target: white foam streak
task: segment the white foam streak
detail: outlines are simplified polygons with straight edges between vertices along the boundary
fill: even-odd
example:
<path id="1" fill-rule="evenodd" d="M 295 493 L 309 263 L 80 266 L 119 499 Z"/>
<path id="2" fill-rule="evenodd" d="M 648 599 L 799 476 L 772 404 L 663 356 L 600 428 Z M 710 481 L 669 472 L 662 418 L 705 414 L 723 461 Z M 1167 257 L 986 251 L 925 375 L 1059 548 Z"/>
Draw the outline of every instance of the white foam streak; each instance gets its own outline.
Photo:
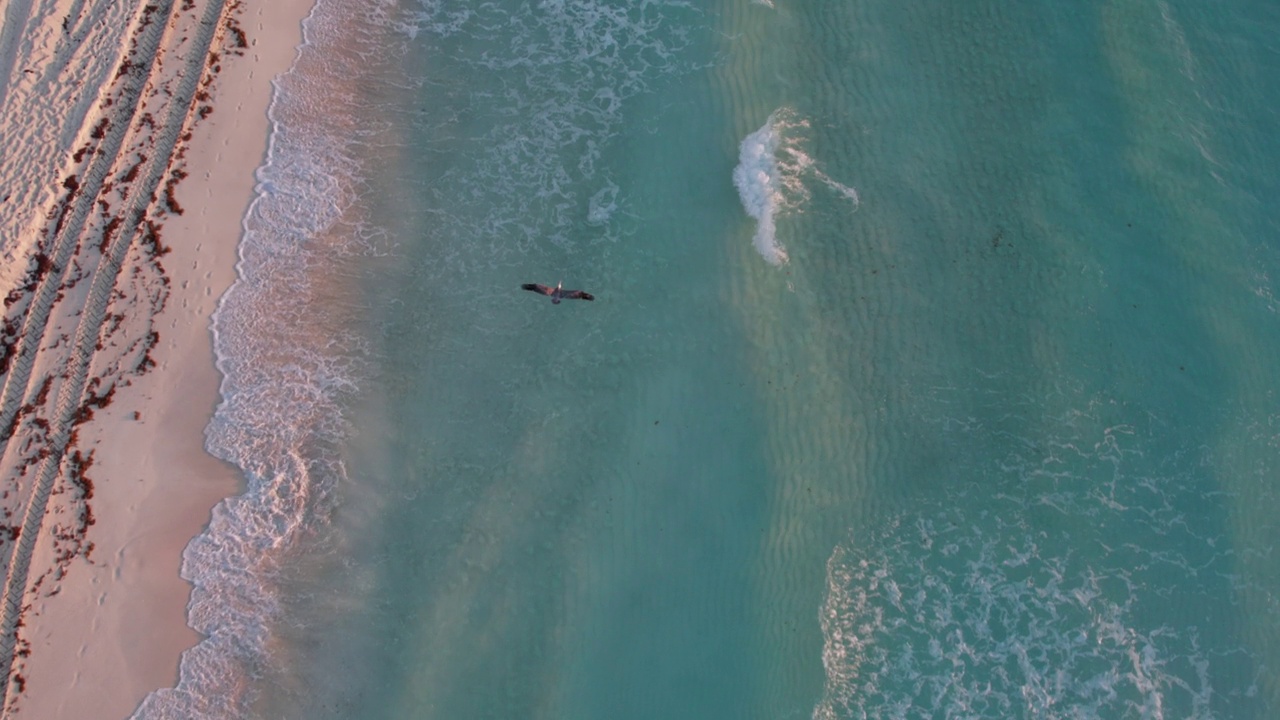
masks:
<path id="1" fill-rule="evenodd" d="M 997 561 L 1002 551 L 977 535 L 960 550 L 969 557 L 966 574 L 918 574 L 933 565 L 960 566 L 903 555 L 901 566 L 892 557 L 909 547 L 869 555 L 838 546 L 828 563 L 828 594 L 821 618 L 827 685 L 825 696 L 812 715 L 817 720 L 871 716 L 964 716 L 994 718 L 1013 716 L 1103 718 L 1124 715 L 1146 718 L 1164 718 L 1165 695 L 1176 686 L 1199 698 L 1209 694 L 1201 676 L 1188 680 L 1171 676 L 1168 667 L 1179 638 L 1161 629 L 1143 632 L 1133 626 L 1129 600 L 1100 599 L 1087 606 L 1084 616 L 1074 611 L 1075 598 L 1046 582 L 1004 575 Z M 898 608 L 885 579 L 893 575 L 919 589 Z M 992 621 L 1001 628 L 994 635 Z"/>
<path id="2" fill-rule="evenodd" d="M 855 212 L 860 205 L 860 198 L 855 188 L 841 184 L 833 179 L 825 173 L 815 168 L 814 173 L 820 180 L 830 188 L 846 198 L 853 204 Z"/>
<path id="3" fill-rule="evenodd" d="M 151 694 L 135 716 L 141 720 L 248 717 L 261 678 L 288 674 L 271 655 L 272 631 L 282 623 L 279 578 L 296 553 L 325 532 L 336 486 L 345 478 L 340 452 L 350 432 L 344 411 L 366 373 L 367 352 L 352 329 L 360 309 L 341 307 L 347 280 L 360 270 L 342 263 L 384 251 L 373 245 L 384 233 L 362 208 L 355 145 L 376 134 L 377 121 L 355 81 L 369 74 L 370 57 L 401 52 L 413 37 L 438 43 L 441 74 L 481 78 L 472 89 L 443 87 L 440 104 L 455 103 L 477 121 L 474 143 L 461 142 L 459 153 L 474 153 L 429 200 L 439 211 L 427 230 L 454 240 L 492 243 L 494 263 L 521 256 L 530 242 L 570 244 L 569 231 L 586 221 L 610 234 L 624 203 L 618 185 L 598 175 L 596 167 L 630 97 L 646 91 L 653 78 L 687 69 L 677 56 L 689 42 L 680 20 L 699 11 L 684 3 L 657 0 L 633 5 L 585 0 L 530 4 L 478 4 L 460 0 L 421 0 L 415 3 L 320 0 L 303 27 L 305 41 L 293 68 L 277 81 L 268 161 L 258 174 L 257 194 L 245 223 L 237 280 L 215 313 L 215 345 L 224 378 L 221 403 L 208 430 L 210 451 L 242 468 L 249 489 L 215 508 L 210 526 L 184 553 L 183 575 L 194 583 L 189 623 L 207 638 L 183 656 L 179 687 Z M 394 78 L 392 85 L 417 93 L 432 77 Z M 502 87 L 484 85 L 501 71 Z M 457 39 L 469 50 L 451 53 Z"/>
<path id="4" fill-rule="evenodd" d="M 417 0 L 420 11 L 394 16 L 389 23 L 400 32 L 442 45 L 437 71 L 452 82 L 463 77 L 479 78 L 472 89 L 460 91 L 450 100 L 468 108 L 475 125 L 467 129 L 478 145 L 475 161 L 451 177 L 451 189 L 432 199 L 457 209 L 458 225 L 448 226 L 453 218 L 441 216 L 431 230 L 450 237 L 471 237 L 490 245 L 495 263 L 525 263 L 527 253 L 538 245 L 553 244 L 570 253 L 579 241 L 584 220 L 593 227 L 590 243 L 620 239 L 620 197 L 615 185 L 599 176 L 602 157 L 615 137 L 630 98 L 648 92 L 655 79 L 692 70 L 682 51 L 691 44 L 688 28 L 702 11 L 678 0 L 648 0 L 642 3 L 619 3 L 602 0 L 562 0 L 534 3 L 476 3 L 465 0 Z M 501 88 L 489 86 L 492 78 L 501 78 Z"/>
<path id="5" fill-rule="evenodd" d="M 827 187 L 849 200 L 855 212 L 861 202 L 856 189 L 838 182 L 818 167 L 817 162 L 803 150 L 809 123 L 798 118 L 791 109 L 785 107 L 773 112 L 763 126 L 746 137 L 740 145 L 739 162 L 732 175 L 744 210 L 758 222 L 752 244 L 765 260 L 776 267 L 788 263 L 789 255 L 777 236 L 777 220 L 788 212 L 800 212 L 811 197 L 804 179 L 811 175 Z"/>
<path id="6" fill-rule="evenodd" d="M 587 223 L 594 225 L 606 225 L 618 208 L 617 199 L 620 188 L 610 180 L 605 187 L 595 193 L 590 199 L 588 206 Z"/>
<path id="7" fill-rule="evenodd" d="M 1204 492 L 1176 467 L 1166 476 L 1152 476 L 1131 426 L 1097 423 L 1082 434 L 1077 425 L 1093 421 L 1084 412 L 1031 424 L 1059 426 L 1059 435 L 1025 446 L 1071 448 L 1061 456 L 1062 473 L 1043 474 L 1041 450 L 981 466 L 984 476 L 873 532 L 837 544 L 828 560 L 826 598 L 820 614 L 827 688 L 812 714 L 815 720 L 855 717 L 1090 718 L 1215 718 L 1215 685 L 1236 668 L 1211 673 L 1219 658 L 1227 665 L 1258 661 L 1239 638 L 1217 626 L 1198 626 L 1166 608 L 1221 604 L 1226 587 L 1184 582 L 1189 575 L 1230 577 L 1235 559 L 1177 508 L 1206 503 Z M 972 439 L 965 429 L 956 439 L 961 461 Z M 1017 493 L 990 493 L 991 487 L 1014 487 Z M 1111 534 L 1124 527 L 1125 541 L 1118 544 Z M 1233 703 L 1248 693 L 1231 688 Z M 1188 476 L 1200 460 L 1187 458 Z M 1132 466 L 1141 462 L 1140 475 L 1130 476 Z"/>
<path id="8" fill-rule="evenodd" d="M 365 352 L 359 338 L 346 329 L 334 307 L 333 268 L 340 258 L 368 253 L 361 217 L 351 215 L 358 177 L 347 149 L 352 137 L 344 123 L 349 110 L 341 79 L 351 73 L 324 64 L 321 47 L 346 32 L 339 2 L 320 2 L 304 24 L 304 42 L 293 68 L 277 79 L 269 114 L 272 124 L 267 161 L 258 172 L 257 194 L 244 220 L 237 279 L 220 301 L 213 323 L 215 353 L 222 376 L 222 400 L 207 430 L 209 451 L 242 469 L 248 490 L 215 506 L 209 527 L 184 550 L 182 575 L 193 584 L 188 623 L 206 638 L 182 656 L 178 687 L 153 692 L 133 716 L 141 720 L 247 717 L 255 694 L 253 681 L 271 664 L 268 648 L 273 625 L 280 620 L 279 576 L 299 542 L 325 524 L 334 490 L 345 474 L 337 449 L 349 432 L 343 405 L 358 387 Z M 329 112 L 314 111 L 321 98 Z"/>
<path id="9" fill-rule="evenodd" d="M 754 246 L 764 259 L 775 266 L 788 262 L 788 256 L 776 237 L 775 217 L 782 205 L 782 197 L 779 181 L 779 169 L 775 158 L 778 142 L 773 116 L 757 131 L 747 136 L 741 143 L 739 162 L 733 173 L 733 179 L 746 212 L 757 221 L 757 229 L 753 239 Z"/>

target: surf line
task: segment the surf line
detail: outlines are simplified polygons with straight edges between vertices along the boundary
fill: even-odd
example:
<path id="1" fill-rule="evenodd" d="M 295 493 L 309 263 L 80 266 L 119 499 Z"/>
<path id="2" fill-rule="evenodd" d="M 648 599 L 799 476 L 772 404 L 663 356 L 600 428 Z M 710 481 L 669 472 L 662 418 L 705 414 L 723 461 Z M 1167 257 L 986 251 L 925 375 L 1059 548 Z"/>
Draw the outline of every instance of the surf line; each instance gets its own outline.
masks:
<path id="1" fill-rule="evenodd" d="M 733 172 L 733 180 L 744 208 L 758 223 L 752 244 L 765 260 L 776 267 L 788 263 L 789 255 L 776 234 L 776 220 L 781 214 L 798 209 L 808 202 L 810 195 L 804 179 L 809 174 L 851 202 L 855 213 L 861 203 L 856 188 L 838 182 L 818 167 L 817 162 L 802 149 L 810 122 L 797 116 L 794 110 L 784 106 L 772 112 L 764 125 L 744 138 L 740 145 L 739 162 Z"/>

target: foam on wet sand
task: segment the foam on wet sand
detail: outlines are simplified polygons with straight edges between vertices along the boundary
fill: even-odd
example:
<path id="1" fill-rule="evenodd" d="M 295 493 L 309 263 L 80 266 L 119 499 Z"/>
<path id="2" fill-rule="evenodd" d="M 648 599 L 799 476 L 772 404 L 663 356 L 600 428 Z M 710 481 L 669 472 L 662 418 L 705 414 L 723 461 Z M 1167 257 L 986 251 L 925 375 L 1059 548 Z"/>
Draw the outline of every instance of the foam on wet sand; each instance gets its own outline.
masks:
<path id="1" fill-rule="evenodd" d="M 223 1 L 82 4 L 63 0 L 33 1 L 12 6 L 0 42 L 0 139 L 6 149 L 0 225 L 5 321 L 0 366 L 0 469 L 3 479 L 0 557 L 7 577 L 0 614 L 0 661 L 9 676 L 3 700 L 6 718 L 125 717 L 151 690 L 176 683 L 179 653 L 199 638 L 185 623 L 190 586 L 178 576 L 183 548 L 208 520 L 210 506 L 238 488 L 238 472 L 204 452 L 204 429 L 219 396 L 208 324 L 221 292 L 232 282 L 241 223 L 266 146 L 270 80 L 291 63 L 310 0 L 279 3 Z"/>

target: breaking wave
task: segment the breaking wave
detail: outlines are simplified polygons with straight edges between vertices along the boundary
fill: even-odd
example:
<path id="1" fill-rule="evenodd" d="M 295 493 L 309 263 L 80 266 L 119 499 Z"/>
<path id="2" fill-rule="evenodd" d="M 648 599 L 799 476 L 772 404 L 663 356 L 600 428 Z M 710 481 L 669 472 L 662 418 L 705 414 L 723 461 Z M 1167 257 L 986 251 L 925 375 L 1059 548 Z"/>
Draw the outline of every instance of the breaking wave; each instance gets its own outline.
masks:
<path id="1" fill-rule="evenodd" d="M 244 219 L 236 280 L 221 299 L 213 318 L 214 348 L 222 378 L 220 403 L 206 431 L 208 452 L 241 468 L 247 486 L 244 493 L 215 506 L 208 528 L 190 542 L 183 554 L 182 576 L 194 584 L 187 619 L 205 639 L 182 655 L 178 686 L 150 693 L 133 716 L 142 720 L 246 717 L 257 693 L 254 682 L 271 663 L 272 625 L 281 620 L 281 578 L 292 554 L 329 522 L 335 489 L 345 476 L 339 448 L 350 432 L 345 406 L 358 390 L 367 360 L 365 344 L 338 299 L 345 294 L 339 268 L 371 253 L 377 232 L 361 225 L 356 200 L 359 173 L 351 149 L 350 117 L 359 100 L 350 93 L 351 66 L 327 50 L 349 33 L 341 2 L 321 2 L 304 22 L 304 42 L 292 68 L 276 80 L 270 109 L 271 131 L 266 162 L 257 172 L 256 194 Z"/>
<path id="2" fill-rule="evenodd" d="M 852 203 L 855 211 L 860 202 L 856 189 L 837 182 L 819 168 L 815 160 L 803 150 L 808 121 L 798 118 L 793 110 L 784 107 L 774 112 L 761 128 L 747 136 L 740 145 L 739 163 L 732 174 L 744 210 L 757 221 L 757 229 L 753 239 L 754 246 L 764 259 L 777 267 L 789 261 L 788 253 L 777 237 L 776 219 L 782 214 L 800 209 L 811 197 L 804 178 L 811 176 Z"/>
<path id="3" fill-rule="evenodd" d="M 492 263 L 518 258 L 535 243 L 549 242 L 570 249 L 582 224 L 610 230 L 626 212 L 624 190 L 596 168 L 622 117 L 622 105 L 661 76 L 688 68 L 677 55 L 688 42 L 684 19 L 698 11 L 679 1 L 620 5 L 593 0 L 568 0 L 534 5 L 432 0 L 404 3 L 319 0 L 304 24 L 304 41 L 292 68 L 275 81 L 269 150 L 244 226 L 237 280 L 222 299 L 214 318 L 215 350 L 222 375 L 222 400 L 207 431 L 209 451 L 242 469 L 248 489 L 216 506 L 209 527 L 184 551 L 183 576 L 194 584 L 188 623 L 206 638 L 182 656 L 178 687 L 153 692 L 134 715 L 140 720 L 250 717 L 263 678 L 280 673 L 275 627 L 300 620 L 284 616 L 289 561 L 326 538 L 338 488 L 348 477 L 341 453 L 352 432 L 347 414 L 374 361 L 360 330 L 360 303 L 351 284 L 369 257 L 393 251 L 387 230 L 374 222 L 362 192 L 371 187 L 361 153 L 385 151 L 382 142 L 417 142 L 425 124 L 448 136 L 461 115 L 469 120 L 466 131 L 447 138 L 450 155 L 467 159 L 444 173 L 447 182 L 424 184 L 420 206 L 436 208 L 422 234 L 491 249 Z M 368 85 L 396 88 L 397 100 L 413 103 L 423 88 L 437 112 L 400 126 L 369 103 Z M 430 44 L 430 68 L 386 61 L 419 51 Z"/>
<path id="4" fill-rule="evenodd" d="M 827 564 L 827 595 L 820 614 L 827 690 L 812 714 L 815 720 L 842 718 L 1199 718 L 1253 716 L 1259 693 L 1256 658 L 1227 621 L 1209 616 L 1238 608 L 1241 588 L 1228 538 L 1212 519 L 1221 496 L 1204 480 L 1213 460 L 1205 449 L 1165 459 L 1156 458 L 1133 426 L 1099 427 L 1082 414 L 1072 414 L 1054 439 L 1016 438 L 1010 453 L 994 463 L 963 447 L 984 445 L 968 434 L 957 444 L 956 470 L 965 476 L 918 511 L 902 513 L 877 529 L 858 533 L 834 548 Z"/>

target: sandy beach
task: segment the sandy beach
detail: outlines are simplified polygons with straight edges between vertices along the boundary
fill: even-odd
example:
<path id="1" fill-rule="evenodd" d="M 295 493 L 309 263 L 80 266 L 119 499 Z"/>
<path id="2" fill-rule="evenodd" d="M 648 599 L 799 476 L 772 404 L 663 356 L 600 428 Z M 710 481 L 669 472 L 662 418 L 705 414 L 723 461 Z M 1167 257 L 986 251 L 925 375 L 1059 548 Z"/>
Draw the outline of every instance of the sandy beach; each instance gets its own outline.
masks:
<path id="1" fill-rule="evenodd" d="M 183 547 L 207 523 L 211 506 L 240 487 L 238 471 L 205 453 L 202 434 L 219 396 L 208 319 L 233 276 L 241 224 L 266 147 L 271 80 L 292 62 L 310 0 L 268 3 L 208 0 L 143 4 L 31 0 L 8 4 L 0 47 L 0 141 L 5 149 L 0 228 L 5 315 L 0 360 L 0 469 L 4 478 L 0 558 L 7 570 L 0 624 L 0 660 L 8 677 L 3 705 L 5 718 L 121 718 L 129 716 L 149 691 L 176 683 L 179 654 L 199 639 L 185 623 L 190 586 L 179 575 Z"/>

